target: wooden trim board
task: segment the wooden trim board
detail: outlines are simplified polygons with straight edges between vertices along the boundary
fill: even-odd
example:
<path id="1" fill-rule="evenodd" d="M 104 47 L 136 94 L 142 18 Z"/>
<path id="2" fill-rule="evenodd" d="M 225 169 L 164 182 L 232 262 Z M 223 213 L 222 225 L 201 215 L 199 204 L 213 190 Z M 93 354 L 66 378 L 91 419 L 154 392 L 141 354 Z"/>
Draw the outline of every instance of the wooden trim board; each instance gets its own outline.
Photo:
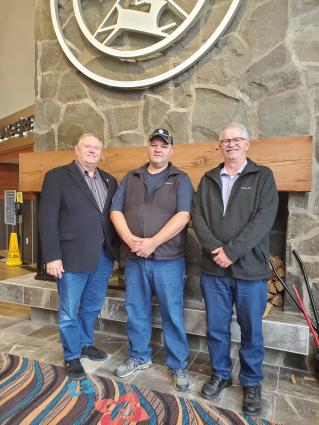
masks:
<path id="1" fill-rule="evenodd" d="M 266 139 L 252 140 L 248 156 L 255 161 L 269 167 L 273 170 L 278 190 L 293 192 L 306 192 L 311 191 L 312 163 L 312 136 L 299 136 L 295 137 L 277 137 Z M 71 162 L 74 157 L 74 150 L 68 151 L 59 151 L 24 153 L 19 154 L 19 190 L 24 191 L 32 191 L 37 192 L 41 190 L 44 174 L 50 169 Z M 194 187 L 197 188 L 201 176 L 207 171 L 222 162 L 222 158 L 217 142 L 205 142 L 207 143 L 179 144 L 174 146 L 174 153 L 173 160 L 174 164 L 187 172 L 191 177 Z M 119 180 L 130 170 L 138 167 L 147 161 L 147 151 L 146 146 L 140 147 L 116 148 L 108 148 L 104 150 L 104 157 L 100 164 L 101 168 L 108 171 Z"/>
<path id="2" fill-rule="evenodd" d="M 34 105 L 30 105 L 30 106 L 24 108 L 14 113 L 9 115 L 2 118 L 0 118 L 0 127 L 4 127 L 8 125 L 9 124 L 11 124 L 16 121 L 19 120 L 20 117 L 25 118 L 29 116 L 34 115 L 35 109 Z"/>
<path id="3" fill-rule="evenodd" d="M 20 137 L 6 141 L 2 142 L 0 145 L 0 163 L 4 163 L 10 161 L 18 163 L 19 153 L 26 152 L 33 152 L 33 135 L 32 133 L 24 137 Z"/>
<path id="4" fill-rule="evenodd" d="M 33 152 L 33 134 L 29 133 L 26 137 L 22 137 L 12 138 L 8 140 L 4 141 L 0 143 L 0 163 L 18 163 L 18 156 L 19 152 Z M 0 128 L 4 127 L 15 122 L 19 120 L 20 117 L 25 118 L 29 116 L 34 115 L 34 105 L 31 105 L 16 112 L 0 119 Z"/>

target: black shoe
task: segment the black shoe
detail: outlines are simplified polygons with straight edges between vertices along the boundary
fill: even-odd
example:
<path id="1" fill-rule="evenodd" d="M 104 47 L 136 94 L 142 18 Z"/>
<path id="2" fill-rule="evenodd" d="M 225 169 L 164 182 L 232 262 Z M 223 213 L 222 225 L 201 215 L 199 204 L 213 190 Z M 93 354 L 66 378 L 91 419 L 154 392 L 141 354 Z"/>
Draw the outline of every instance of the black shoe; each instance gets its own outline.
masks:
<path id="1" fill-rule="evenodd" d="M 226 388 L 232 385 L 232 381 L 230 377 L 230 379 L 223 379 L 213 375 L 203 386 L 201 391 L 201 395 L 205 398 L 210 400 L 216 398 L 224 388 Z"/>
<path id="2" fill-rule="evenodd" d="M 82 366 L 79 358 L 74 358 L 76 359 L 67 360 L 64 362 L 65 364 L 67 375 L 72 379 L 84 379 L 86 376 L 85 372 Z"/>
<path id="3" fill-rule="evenodd" d="M 244 389 L 244 395 L 242 409 L 244 413 L 248 415 L 252 414 L 252 415 L 260 413 L 262 408 L 261 391 L 261 385 L 257 385 L 255 386 L 245 386 Z"/>
<path id="4" fill-rule="evenodd" d="M 98 361 L 105 360 L 107 359 L 107 355 L 104 351 L 100 350 L 93 346 L 86 346 L 82 348 L 81 353 L 81 358 L 87 358 L 94 361 Z"/>

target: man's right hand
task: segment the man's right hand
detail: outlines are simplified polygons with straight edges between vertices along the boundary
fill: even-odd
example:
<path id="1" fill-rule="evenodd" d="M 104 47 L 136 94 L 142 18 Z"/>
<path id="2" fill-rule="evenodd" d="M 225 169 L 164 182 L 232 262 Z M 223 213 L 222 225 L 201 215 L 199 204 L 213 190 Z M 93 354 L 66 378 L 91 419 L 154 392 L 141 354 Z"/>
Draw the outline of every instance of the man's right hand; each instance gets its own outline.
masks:
<path id="1" fill-rule="evenodd" d="M 230 259 L 225 253 L 222 247 L 219 247 L 212 251 L 211 250 L 212 256 L 212 260 L 219 266 L 223 268 L 227 268 L 233 263 Z"/>
<path id="2" fill-rule="evenodd" d="M 61 279 L 62 275 L 62 274 L 64 271 L 63 264 L 61 259 L 57 259 L 59 260 L 54 260 L 46 263 L 46 269 L 47 273 L 57 278 Z"/>
<path id="3" fill-rule="evenodd" d="M 143 239 L 134 235 L 131 235 L 130 239 L 126 241 L 126 242 L 129 247 L 131 251 L 135 253 L 136 252 L 140 249 L 141 243 Z"/>

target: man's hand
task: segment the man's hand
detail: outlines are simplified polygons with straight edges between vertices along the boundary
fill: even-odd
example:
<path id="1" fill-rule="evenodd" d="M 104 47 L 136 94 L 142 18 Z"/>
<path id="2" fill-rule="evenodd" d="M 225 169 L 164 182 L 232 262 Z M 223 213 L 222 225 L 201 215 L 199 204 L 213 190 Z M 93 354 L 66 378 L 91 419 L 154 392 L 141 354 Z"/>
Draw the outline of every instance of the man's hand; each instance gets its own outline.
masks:
<path id="1" fill-rule="evenodd" d="M 222 247 L 218 248 L 214 249 L 216 250 L 211 251 L 212 255 L 212 260 L 219 266 L 223 268 L 225 268 L 229 267 L 233 263 L 225 253 Z"/>
<path id="2" fill-rule="evenodd" d="M 137 250 L 132 250 L 137 256 L 146 258 L 150 256 L 156 249 L 158 245 L 157 244 L 154 240 L 154 238 L 144 238 L 142 239 L 141 240 L 139 246 Z"/>
<path id="3" fill-rule="evenodd" d="M 47 273 L 57 278 L 61 279 L 62 275 L 62 274 L 64 271 L 63 264 L 61 259 L 57 259 L 59 260 L 54 260 L 46 263 L 46 269 Z"/>
<path id="4" fill-rule="evenodd" d="M 133 235 L 129 235 L 131 236 L 125 240 L 125 242 L 128 246 L 130 248 L 131 252 L 136 252 L 139 248 L 143 239 L 139 237 Z"/>

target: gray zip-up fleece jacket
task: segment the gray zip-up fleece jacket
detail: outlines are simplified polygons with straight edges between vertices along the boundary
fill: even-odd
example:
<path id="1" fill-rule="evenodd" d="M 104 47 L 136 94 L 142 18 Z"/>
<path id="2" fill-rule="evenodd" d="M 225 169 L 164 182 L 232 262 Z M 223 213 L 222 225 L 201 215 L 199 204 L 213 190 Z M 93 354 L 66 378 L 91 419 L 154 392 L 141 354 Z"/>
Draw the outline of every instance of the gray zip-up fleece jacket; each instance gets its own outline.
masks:
<path id="1" fill-rule="evenodd" d="M 223 215 L 222 185 L 220 171 L 224 164 L 220 164 L 217 168 L 208 171 L 202 178 L 197 192 L 194 197 L 192 213 L 193 226 L 202 248 L 202 272 L 217 276 L 228 276 L 245 280 L 265 279 L 269 278 L 269 234 L 275 219 L 278 206 L 278 195 L 272 171 L 267 167 L 259 165 L 248 159 L 248 163 L 233 186 L 224 217 Z M 225 269 L 218 266 L 212 259 L 211 251 L 222 246 L 226 254 L 234 263 Z"/>

